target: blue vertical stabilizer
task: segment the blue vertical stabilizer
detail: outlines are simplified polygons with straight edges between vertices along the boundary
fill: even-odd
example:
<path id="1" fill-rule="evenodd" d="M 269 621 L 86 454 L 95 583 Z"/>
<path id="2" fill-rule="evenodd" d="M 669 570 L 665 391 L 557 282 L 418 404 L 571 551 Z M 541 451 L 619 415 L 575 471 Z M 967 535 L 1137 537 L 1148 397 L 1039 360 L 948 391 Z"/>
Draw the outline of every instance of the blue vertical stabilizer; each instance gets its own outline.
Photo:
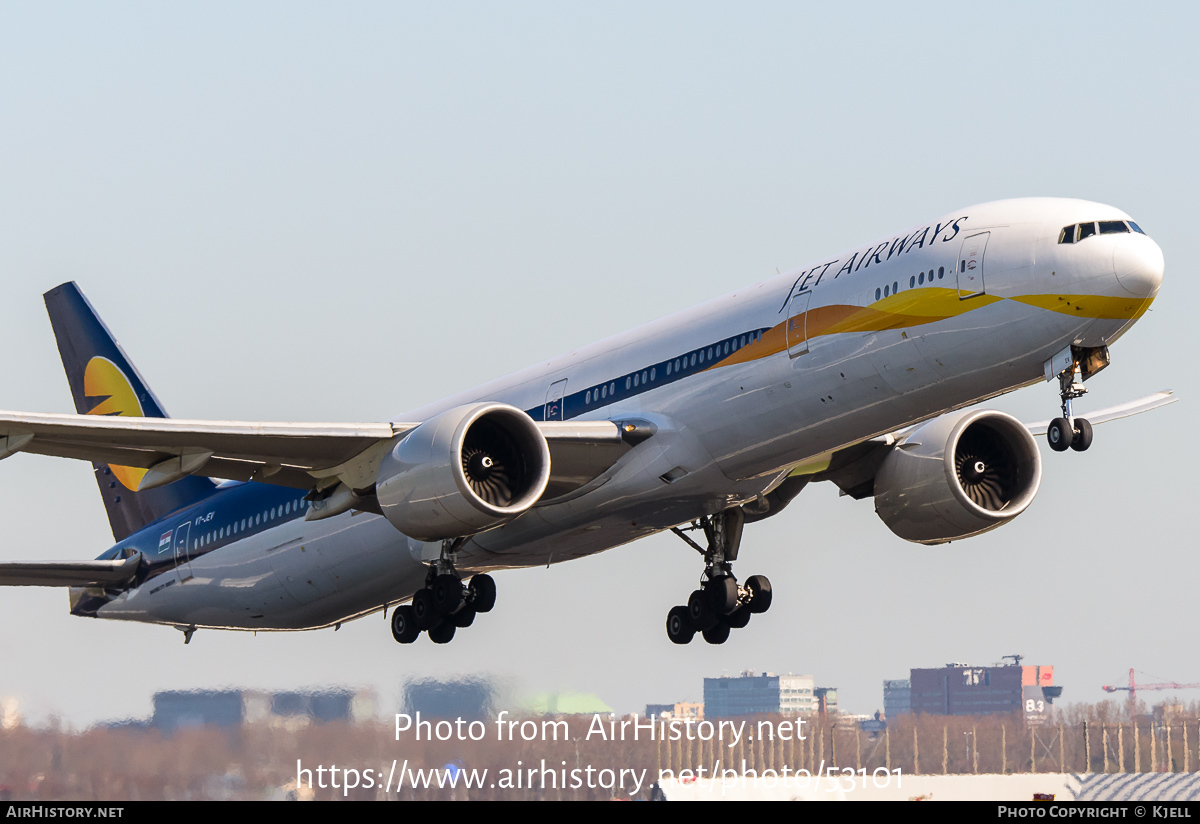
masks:
<path id="1" fill-rule="evenodd" d="M 67 282 L 45 293 L 44 298 L 77 412 L 83 414 L 167 417 L 165 411 L 112 335 L 74 282 Z M 158 488 L 140 492 L 136 491 L 146 469 L 94 463 L 95 472 L 115 539 L 119 541 L 165 515 L 212 495 L 216 485 L 211 479 L 191 476 Z"/>

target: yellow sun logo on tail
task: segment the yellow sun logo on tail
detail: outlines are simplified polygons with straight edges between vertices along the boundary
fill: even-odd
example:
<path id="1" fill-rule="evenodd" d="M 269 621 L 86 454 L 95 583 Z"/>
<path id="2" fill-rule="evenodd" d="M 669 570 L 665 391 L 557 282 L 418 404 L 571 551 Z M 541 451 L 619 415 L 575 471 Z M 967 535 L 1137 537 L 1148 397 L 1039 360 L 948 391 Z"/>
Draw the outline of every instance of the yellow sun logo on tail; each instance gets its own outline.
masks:
<path id="1" fill-rule="evenodd" d="M 90 415 L 114 415 L 143 417 L 143 410 L 130 381 L 120 368 L 108 359 L 99 356 L 91 359 L 85 368 L 84 381 L 84 396 L 91 398 L 103 398 L 101 402 L 86 413 Z M 113 474 L 121 484 L 131 491 L 136 491 L 147 469 L 110 465 Z"/>

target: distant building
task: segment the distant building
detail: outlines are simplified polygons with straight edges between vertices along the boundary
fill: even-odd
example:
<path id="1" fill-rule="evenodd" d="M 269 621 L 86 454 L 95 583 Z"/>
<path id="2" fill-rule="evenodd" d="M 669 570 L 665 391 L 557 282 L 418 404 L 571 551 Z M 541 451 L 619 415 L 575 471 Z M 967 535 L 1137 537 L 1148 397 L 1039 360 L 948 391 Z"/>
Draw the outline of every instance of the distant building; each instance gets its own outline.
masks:
<path id="1" fill-rule="evenodd" d="M 450 681 L 442 681 L 430 679 L 409 681 L 403 688 L 403 711 L 411 715 L 419 711 L 424 718 L 464 719 L 469 720 L 486 719 L 494 714 L 495 689 L 489 680 L 478 678 L 466 678 Z"/>
<path id="2" fill-rule="evenodd" d="M 838 714 L 838 708 L 837 687 L 814 688 L 814 697 L 816 704 L 816 710 L 819 715 L 834 715 Z"/>
<path id="3" fill-rule="evenodd" d="M 884 713 L 885 718 L 891 718 L 912 712 L 911 697 L 911 683 L 909 679 L 884 680 L 883 685 Z"/>
<path id="4" fill-rule="evenodd" d="M 258 724 L 296 728 L 332 721 L 359 722 L 375 717 L 374 693 L 343 690 L 271 693 L 247 690 L 198 690 L 194 691 L 164 691 L 153 695 L 154 710 L 150 725 L 167 733 L 182 728 L 202 726 L 231 727 Z"/>
<path id="5" fill-rule="evenodd" d="M 974 715 L 1022 713 L 1028 723 L 1042 723 L 1050 718 L 1052 701 L 1061 694 L 1061 688 L 1053 685 L 1053 666 L 1026 666 L 1008 665 L 984 667 L 953 663 L 940 668 L 910 670 L 911 691 L 910 696 L 912 712 L 939 715 Z"/>
<path id="6" fill-rule="evenodd" d="M 756 675 L 751 672 L 744 672 L 738 676 L 726 676 L 704 679 L 704 714 L 710 719 L 730 716 L 762 714 L 814 714 L 817 710 L 813 677 L 808 675 L 778 675 L 771 673 Z"/>
<path id="7" fill-rule="evenodd" d="M 685 719 L 690 718 L 698 721 L 704 719 L 704 704 L 695 702 L 678 702 L 673 704 L 650 704 L 646 705 L 645 717 L 653 716 L 657 718 L 672 719 Z"/>

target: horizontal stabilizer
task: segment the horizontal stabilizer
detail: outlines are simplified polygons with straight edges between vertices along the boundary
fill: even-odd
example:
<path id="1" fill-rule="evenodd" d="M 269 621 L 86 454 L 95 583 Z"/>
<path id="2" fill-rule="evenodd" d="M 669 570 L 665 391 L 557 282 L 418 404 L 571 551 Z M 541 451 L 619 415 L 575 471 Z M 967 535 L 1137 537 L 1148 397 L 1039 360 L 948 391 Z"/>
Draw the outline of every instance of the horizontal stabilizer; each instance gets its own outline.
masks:
<path id="1" fill-rule="evenodd" d="M 123 583 L 135 576 L 141 558 L 140 554 L 121 560 L 23 562 L 0 563 L 0 586 L 111 586 Z"/>

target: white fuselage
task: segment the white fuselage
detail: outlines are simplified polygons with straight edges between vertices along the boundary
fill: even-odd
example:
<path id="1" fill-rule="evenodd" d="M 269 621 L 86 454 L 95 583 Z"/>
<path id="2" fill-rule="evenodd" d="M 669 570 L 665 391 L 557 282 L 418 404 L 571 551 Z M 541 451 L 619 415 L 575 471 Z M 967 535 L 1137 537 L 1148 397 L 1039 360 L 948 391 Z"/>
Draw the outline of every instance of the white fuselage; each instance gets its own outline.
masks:
<path id="1" fill-rule="evenodd" d="M 1109 206 L 1076 200 L 1031 199 L 995 202 L 971 207 L 716 299 L 403 415 L 402 421 L 419 421 L 460 404 L 498 400 L 541 417 L 548 402 L 576 419 L 643 419 L 656 425 L 656 434 L 624 455 L 609 471 L 572 493 L 540 503 L 511 523 L 474 536 L 460 551 L 458 568 L 468 571 L 556 563 L 598 552 L 747 501 L 770 489 L 800 462 L 1044 379 L 1043 364 L 1066 345 L 1110 345 L 1143 313 L 1157 292 L 1162 273 L 1162 253 L 1150 238 L 1137 232 L 1100 235 L 1072 244 L 1059 243 L 1062 227 L 1084 221 L 1123 220 L 1129 216 Z M 439 546 L 408 539 L 381 517 L 356 511 L 322 521 L 280 516 L 278 524 L 189 561 L 189 574 L 159 575 L 97 609 L 98 617 L 198 626 L 258 629 L 298 629 L 325 626 L 407 600 L 425 581 L 427 562 L 437 557 Z M 240 493 L 235 485 L 196 508 L 220 515 L 224 500 Z"/>

